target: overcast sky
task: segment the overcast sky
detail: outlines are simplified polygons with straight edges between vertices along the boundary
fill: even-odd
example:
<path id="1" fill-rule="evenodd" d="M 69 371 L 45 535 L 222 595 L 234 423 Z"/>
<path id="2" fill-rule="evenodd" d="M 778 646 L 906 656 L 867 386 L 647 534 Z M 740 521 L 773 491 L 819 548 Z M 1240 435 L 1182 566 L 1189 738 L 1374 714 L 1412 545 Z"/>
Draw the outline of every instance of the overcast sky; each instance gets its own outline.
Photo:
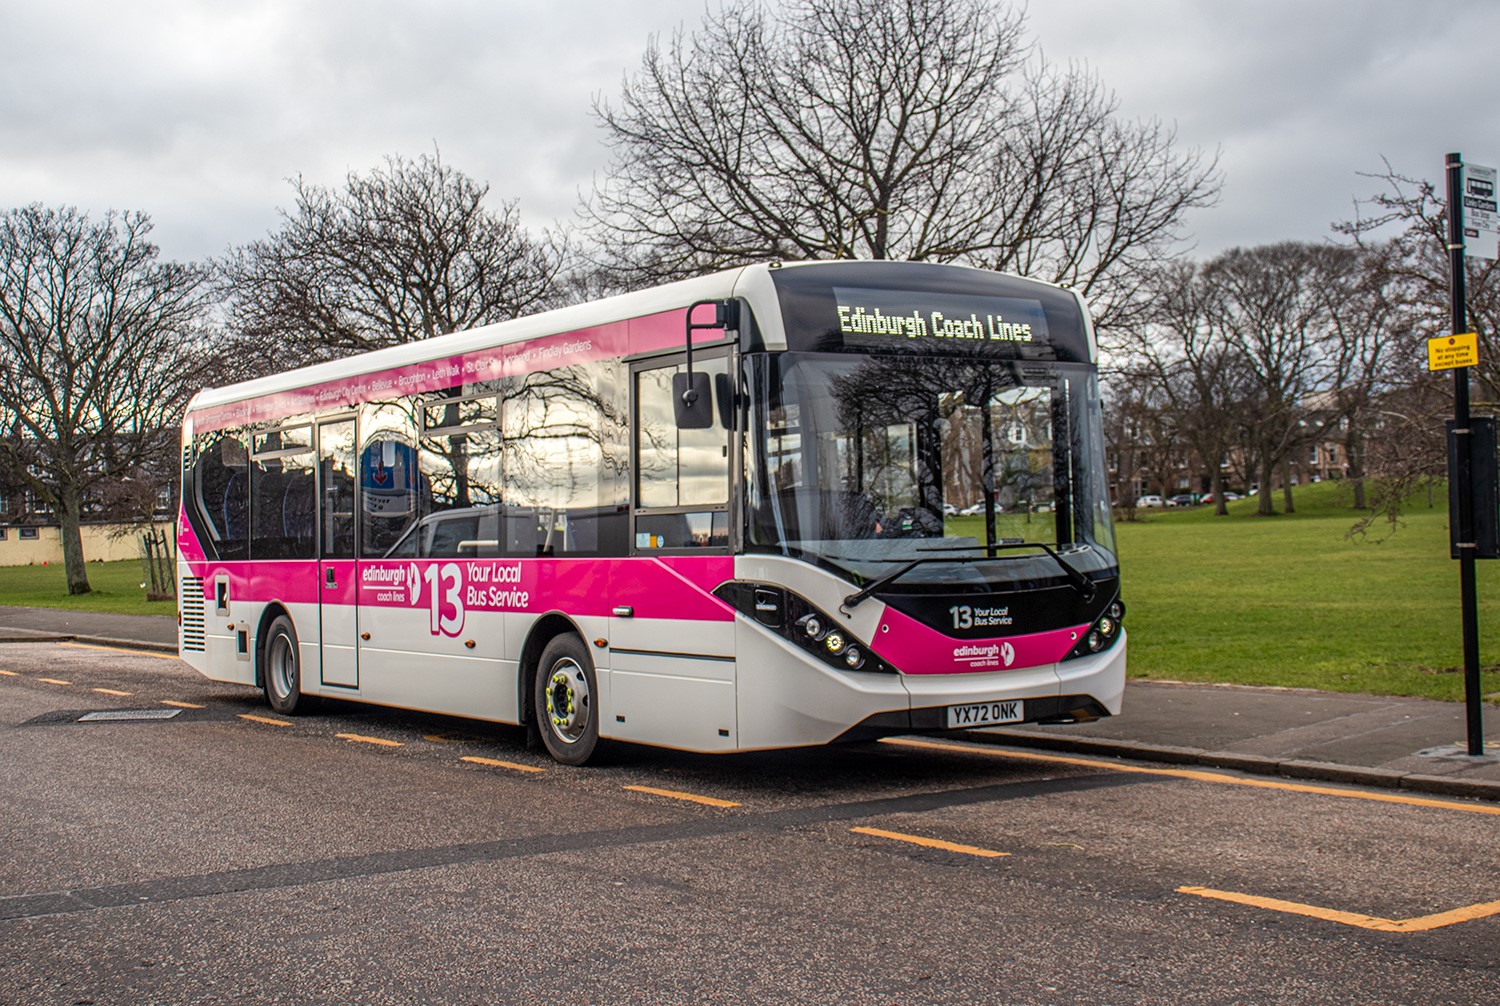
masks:
<path id="1" fill-rule="evenodd" d="M 235 0 L 48 0 L 0 0 L 0 209 L 32 203 L 146 210 L 156 222 L 155 236 L 167 258 L 200 259 L 264 234 L 292 201 L 289 177 L 337 187 L 349 171 L 366 172 L 392 153 L 412 158 L 439 148 L 445 161 L 491 186 L 491 198 L 518 199 L 524 221 L 534 229 L 571 219 L 579 197 L 608 160 L 590 109 L 593 95 L 616 95 L 622 75 L 636 69 L 649 35 L 700 23 L 704 0 L 519 1 L 505 0 Z M 1181 144 L 1218 153 L 1225 180 L 1221 203 L 1188 219 L 1200 254 L 1283 239 L 1322 240 L 1376 184 L 1358 173 L 1381 170 L 1383 155 L 1401 172 L 1438 178 L 1449 149 L 1481 165 L 1500 163 L 1500 119 L 1495 50 L 1500 40 L 1500 2 L 1480 0 L 1031 0 L 1029 22 L 1035 40 L 1051 62 L 1085 62 L 1117 94 L 1123 114 L 1175 123 Z"/>

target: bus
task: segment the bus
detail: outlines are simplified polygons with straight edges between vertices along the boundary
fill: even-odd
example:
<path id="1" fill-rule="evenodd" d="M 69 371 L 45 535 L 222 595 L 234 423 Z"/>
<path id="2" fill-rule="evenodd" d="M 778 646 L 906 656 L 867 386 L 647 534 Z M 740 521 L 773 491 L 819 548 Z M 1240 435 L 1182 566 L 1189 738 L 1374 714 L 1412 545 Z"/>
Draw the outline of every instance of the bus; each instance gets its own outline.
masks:
<path id="1" fill-rule="evenodd" d="M 291 715 L 322 696 L 526 726 L 558 762 L 580 766 L 611 740 L 709 753 L 779 748 L 1008 724 L 1078 722 L 1118 713 L 1125 681 L 1125 629 L 1105 463 L 1095 341 L 1084 301 L 1069 289 L 970 267 L 874 261 L 757 264 L 200 392 L 184 413 L 180 573 L 180 656 L 209 679 L 259 687 L 273 710 Z"/>

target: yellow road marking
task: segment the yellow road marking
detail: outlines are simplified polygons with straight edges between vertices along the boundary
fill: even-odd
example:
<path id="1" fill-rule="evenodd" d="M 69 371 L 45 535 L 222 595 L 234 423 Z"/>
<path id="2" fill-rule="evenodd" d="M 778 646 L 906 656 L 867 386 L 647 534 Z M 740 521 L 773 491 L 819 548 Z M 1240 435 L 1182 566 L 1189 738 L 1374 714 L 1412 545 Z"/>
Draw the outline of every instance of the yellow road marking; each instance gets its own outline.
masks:
<path id="1" fill-rule="evenodd" d="M 21 676 L 15 672 L 13 672 L 6 670 L 0 670 L 0 675 L 15 677 Z"/>
<path id="2" fill-rule="evenodd" d="M 636 785 L 624 785 L 624 789 L 631 791 L 644 793 L 722 808 L 731 808 L 741 806 L 738 803 L 700 795 L 652 787 Z"/>
<path id="3" fill-rule="evenodd" d="M 92 689 L 94 692 L 119 697 L 128 697 L 134 693 L 123 691 L 97 687 Z"/>
<path id="4" fill-rule="evenodd" d="M 1178 892 L 1286 913 L 1295 914 L 1377 931 L 1403 933 L 1427 931 L 1481 918 L 1500 914 L 1500 901 L 1481 903 L 1443 912 L 1401 920 L 1394 920 L 1341 911 L 1276 899 L 1198 887 L 1178 887 Z"/>
<path id="5" fill-rule="evenodd" d="M 203 705 L 180 701 L 172 700 L 160 700 L 160 704 L 185 709 L 202 709 L 207 707 Z"/>
<path id="6" fill-rule="evenodd" d="M 1112 771 L 1172 777 L 1219 784 L 1225 784 L 1442 809 L 1500 816 L 1500 806 L 1460 803 L 1428 798 L 1381 792 L 1370 792 L 1234 776 L 1218 772 L 1184 769 L 1165 769 L 1115 763 L 1096 759 L 1048 755 L 949 743 L 930 742 L 903 738 L 886 738 L 880 742 L 894 745 L 978 754 L 1000 758 L 1012 758 L 1103 769 Z"/>
<path id="7" fill-rule="evenodd" d="M 463 756 L 459 760 L 467 762 L 492 767 L 502 768 L 527 773 L 544 773 L 544 768 L 504 761 L 474 756 Z"/>
<path id="8" fill-rule="evenodd" d="M 282 727 L 289 727 L 294 725 L 288 721 L 269 718 L 251 714 L 238 714 L 239 718 L 254 722 Z"/>
<path id="9" fill-rule="evenodd" d="M 340 733 L 335 735 L 337 738 L 352 742 L 371 744 L 373 745 L 391 747 L 399 747 L 404 745 L 402 743 L 386 739 L 349 733 Z"/>
<path id="10" fill-rule="evenodd" d="M 866 827 L 853 827 L 850 832 L 874 836 L 947 851 L 988 858 L 1008 857 L 1010 853 L 1003 852 L 950 842 L 942 840 Z"/>
<path id="11" fill-rule="evenodd" d="M 424 735 L 423 739 L 430 742 L 444 744 L 450 744 L 457 742 L 453 739 L 440 735 Z"/>
<path id="12" fill-rule="evenodd" d="M 38 678 L 37 681 L 60 686 L 71 686 L 72 683 L 68 681 L 58 679 L 46 678 Z"/>
<path id="13" fill-rule="evenodd" d="M 148 650 L 125 647 L 117 647 L 71 642 L 62 642 L 57 645 L 121 653 L 152 657 L 160 659 L 179 660 L 178 655 L 159 652 Z"/>

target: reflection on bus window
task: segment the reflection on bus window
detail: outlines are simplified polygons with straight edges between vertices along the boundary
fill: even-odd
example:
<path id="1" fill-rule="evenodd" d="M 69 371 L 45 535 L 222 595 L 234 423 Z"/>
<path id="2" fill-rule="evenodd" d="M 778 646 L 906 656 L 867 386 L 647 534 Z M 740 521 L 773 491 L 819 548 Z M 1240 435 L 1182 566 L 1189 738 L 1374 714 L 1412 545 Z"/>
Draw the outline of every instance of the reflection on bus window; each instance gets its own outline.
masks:
<path id="1" fill-rule="evenodd" d="M 637 508 L 723 505 L 728 500 L 728 433 L 719 420 L 720 410 L 715 410 L 715 424 L 705 429 L 680 429 L 676 426 L 672 384 L 674 374 L 687 372 L 684 365 L 642 371 L 637 374 L 637 437 Z M 711 374 L 715 397 L 722 395 L 726 384 L 726 360 L 721 358 L 695 361 L 695 369 Z"/>
<path id="2" fill-rule="evenodd" d="M 621 397 L 618 360 L 571 365 L 507 379 L 502 404 L 503 464 L 506 491 L 502 516 L 505 550 L 510 555 L 623 554 L 628 516 L 623 492 L 626 469 L 624 438 L 626 406 Z"/>

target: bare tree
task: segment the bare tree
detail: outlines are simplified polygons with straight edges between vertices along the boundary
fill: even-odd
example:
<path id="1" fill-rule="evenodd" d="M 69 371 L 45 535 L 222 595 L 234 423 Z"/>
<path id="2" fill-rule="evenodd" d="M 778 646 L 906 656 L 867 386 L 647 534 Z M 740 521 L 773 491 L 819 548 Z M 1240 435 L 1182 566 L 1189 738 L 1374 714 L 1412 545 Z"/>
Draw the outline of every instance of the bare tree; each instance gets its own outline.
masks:
<path id="1" fill-rule="evenodd" d="M 1420 367 L 1424 309 L 1413 299 L 1412 284 L 1401 276 L 1402 250 L 1396 242 L 1359 244 L 1348 268 L 1325 278 L 1318 291 L 1326 301 L 1336 366 L 1331 389 L 1325 397 L 1322 420 L 1324 427 L 1338 426 L 1326 439 L 1341 441 L 1355 509 L 1366 509 L 1365 450 L 1382 401 L 1395 391 L 1425 376 Z"/>
<path id="2" fill-rule="evenodd" d="M 1368 199 L 1355 201 L 1355 219 L 1335 225 L 1335 230 L 1349 237 L 1357 246 L 1369 248 L 1386 242 L 1386 282 L 1403 286 L 1402 299 L 1431 336 L 1449 331 L 1451 278 L 1447 241 L 1446 197 L 1433 181 L 1399 174 L 1387 161 L 1383 172 L 1366 176 L 1378 181 L 1383 188 Z M 1465 307 L 1468 328 L 1478 334 L 1480 345 L 1479 362 L 1471 374 L 1481 382 L 1480 398 L 1494 401 L 1500 388 L 1500 262 L 1468 256 L 1466 260 Z"/>
<path id="3" fill-rule="evenodd" d="M 1172 131 L 1157 122 L 1122 121 L 1113 94 L 1084 69 L 1057 69 L 1031 57 L 1021 11 L 978 0 L 790 0 L 773 8 L 757 0 L 733 0 L 707 14 L 701 30 L 649 45 L 639 72 L 625 81 L 617 103 L 598 101 L 595 108 L 616 157 L 583 213 L 620 285 L 676 278 L 757 258 L 868 258 L 967 262 L 1068 284 L 1090 296 L 1101 328 L 1124 320 L 1135 269 L 1174 250 L 1185 211 L 1214 202 L 1219 183 L 1215 164 L 1195 151 L 1179 152 Z"/>
<path id="4" fill-rule="evenodd" d="M 1204 265 L 1203 278 L 1214 289 L 1212 325 L 1247 367 L 1250 393 L 1244 413 L 1249 442 L 1258 462 L 1259 514 L 1274 514 L 1270 492 L 1277 465 L 1283 466 L 1284 510 L 1292 512 L 1293 504 L 1285 462 L 1295 450 L 1322 439 L 1329 410 L 1320 407 L 1319 398 L 1337 391 L 1342 374 L 1334 321 L 1358 288 L 1359 254 L 1351 248 L 1284 242 L 1247 249 L 1233 248 Z"/>
<path id="5" fill-rule="evenodd" d="M 1382 186 L 1371 198 L 1356 201 L 1354 218 L 1334 226 L 1357 246 L 1377 253 L 1382 271 L 1381 286 L 1400 334 L 1399 351 L 1385 353 L 1385 382 L 1365 405 L 1372 436 L 1365 440 L 1364 466 L 1375 485 L 1370 518 L 1355 528 L 1360 533 L 1381 516 L 1395 526 L 1408 497 L 1425 488 L 1430 498 L 1432 486 L 1446 477 L 1443 421 L 1451 415 L 1452 395 L 1447 376 L 1427 373 L 1421 338 L 1450 330 L 1450 280 L 1445 196 L 1433 181 L 1400 174 L 1386 161 L 1382 172 L 1367 175 Z M 1466 260 L 1466 316 L 1468 328 L 1479 335 L 1479 364 L 1470 370 L 1477 383 L 1476 411 L 1490 411 L 1500 389 L 1500 263 L 1471 257 Z"/>
<path id="6" fill-rule="evenodd" d="M 296 208 L 283 212 L 280 230 L 234 251 L 220 264 L 229 326 L 252 370 L 265 372 L 308 361 L 404 343 L 511 318 L 554 306 L 565 298 L 558 285 L 563 249 L 549 237 L 534 238 L 522 227 L 514 201 L 492 210 L 483 205 L 488 189 L 433 155 L 412 161 L 394 157 L 364 177 L 351 173 L 337 192 L 296 179 Z"/>
<path id="7" fill-rule="evenodd" d="M 1213 324 L 1218 292 L 1196 263 L 1170 263 L 1153 271 L 1144 287 L 1149 314 L 1130 346 L 1130 368 L 1152 387 L 1163 409 L 1172 415 L 1175 429 L 1206 467 L 1217 515 L 1227 514 L 1222 463 L 1231 453 L 1245 413 L 1250 374 L 1244 358 Z"/>
<path id="8" fill-rule="evenodd" d="M 60 523 L 68 589 L 73 595 L 90 591 L 79 527 L 86 508 L 103 487 L 141 471 L 174 467 L 182 407 L 201 383 L 206 274 L 200 267 L 158 261 L 158 249 L 147 240 L 152 225 L 146 213 L 110 213 L 96 222 L 74 208 L 52 209 L 36 205 L 0 213 L 0 416 L 6 427 L 0 446 L 7 468 L 54 510 Z"/>

